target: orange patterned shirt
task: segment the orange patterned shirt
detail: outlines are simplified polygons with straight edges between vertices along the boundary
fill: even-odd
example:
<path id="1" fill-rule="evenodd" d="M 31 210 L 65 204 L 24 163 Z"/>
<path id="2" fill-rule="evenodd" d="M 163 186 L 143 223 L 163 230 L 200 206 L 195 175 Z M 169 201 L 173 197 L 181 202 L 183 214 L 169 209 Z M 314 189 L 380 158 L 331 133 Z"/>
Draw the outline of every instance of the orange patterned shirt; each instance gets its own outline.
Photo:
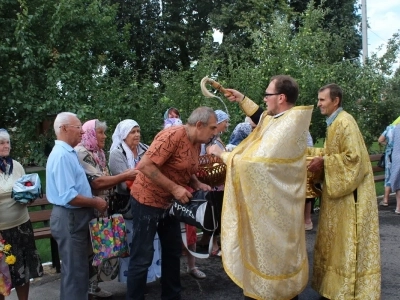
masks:
<path id="1" fill-rule="evenodd" d="M 185 187 L 188 186 L 192 175 L 196 173 L 198 168 L 198 160 L 200 152 L 200 144 L 193 145 L 190 141 L 188 137 L 184 126 L 174 126 L 163 130 L 157 134 L 152 143 L 145 154 L 159 169 L 165 176 L 177 184 Z M 147 177 L 143 174 L 139 173 L 131 187 L 131 195 L 140 203 L 150 206 L 162 208 L 169 208 L 173 199 L 173 195 L 154 183 Z"/>

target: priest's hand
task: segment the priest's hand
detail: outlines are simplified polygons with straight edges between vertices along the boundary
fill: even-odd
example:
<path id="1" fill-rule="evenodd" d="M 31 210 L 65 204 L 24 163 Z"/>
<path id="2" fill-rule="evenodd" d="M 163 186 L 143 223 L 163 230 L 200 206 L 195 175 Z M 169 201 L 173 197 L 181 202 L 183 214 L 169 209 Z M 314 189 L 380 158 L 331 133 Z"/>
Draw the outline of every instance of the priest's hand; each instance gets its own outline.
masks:
<path id="1" fill-rule="evenodd" d="M 225 93 L 224 95 L 229 101 L 234 102 L 240 102 L 244 99 L 244 95 L 238 91 L 233 89 L 225 89 L 230 93 Z"/>
<path id="2" fill-rule="evenodd" d="M 324 160 L 321 156 L 313 158 L 313 159 L 310 163 L 307 168 L 309 172 L 315 172 L 320 171 L 324 169 Z"/>

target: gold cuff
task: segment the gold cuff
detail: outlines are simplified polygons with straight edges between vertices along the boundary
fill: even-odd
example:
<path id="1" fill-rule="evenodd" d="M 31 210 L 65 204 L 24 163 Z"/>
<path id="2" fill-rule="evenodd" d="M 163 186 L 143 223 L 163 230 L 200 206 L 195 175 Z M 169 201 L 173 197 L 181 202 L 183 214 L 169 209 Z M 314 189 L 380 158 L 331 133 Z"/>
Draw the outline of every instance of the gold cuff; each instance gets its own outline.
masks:
<path id="1" fill-rule="evenodd" d="M 252 100 L 245 96 L 245 97 L 240 103 L 239 101 L 239 105 L 242 110 L 247 116 L 251 116 L 259 109 L 259 105 L 258 105 L 252 101 Z"/>

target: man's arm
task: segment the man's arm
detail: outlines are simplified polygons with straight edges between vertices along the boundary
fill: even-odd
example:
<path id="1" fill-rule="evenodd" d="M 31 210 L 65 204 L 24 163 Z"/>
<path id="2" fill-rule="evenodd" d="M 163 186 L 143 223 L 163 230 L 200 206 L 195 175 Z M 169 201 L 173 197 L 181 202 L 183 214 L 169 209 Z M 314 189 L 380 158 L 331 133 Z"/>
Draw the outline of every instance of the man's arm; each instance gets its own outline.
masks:
<path id="1" fill-rule="evenodd" d="M 68 204 L 79 207 L 91 207 L 96 209 L 101 213 L 105 212 L 108 206 L 107 202 L 103 199 L 99 197 L 96 197 L 90 198 L 79 195 L 77 195 L 74 199 L 69 202 Z"/>
<path id="2" fill-rule="evenodd" d="M 153 161 L 146 155 L 144 155 L 137 168 L 141 172 L 152 181 L 156 184 L 164 189 L 173 195 L 175 199 L 183 203 L 187 203 L 192 196 L 192 194 L 187 191 L 186 188 L 177 184 L 168 178 L 161 172 Z"/>
<path id="3" fill-rule="evenodd" d="M 243 94 L 236 90 L 232 89 L 226 89 L 229 93 L 225 94 L 225 96 L 229 101 L 234 102 L 238 102 L 240 106 L 240 107 L 246 115 L 250 117 L 255 124 L 258 124 L 262 114 L 263 114 L 264 110 L 250 99 Z"/>

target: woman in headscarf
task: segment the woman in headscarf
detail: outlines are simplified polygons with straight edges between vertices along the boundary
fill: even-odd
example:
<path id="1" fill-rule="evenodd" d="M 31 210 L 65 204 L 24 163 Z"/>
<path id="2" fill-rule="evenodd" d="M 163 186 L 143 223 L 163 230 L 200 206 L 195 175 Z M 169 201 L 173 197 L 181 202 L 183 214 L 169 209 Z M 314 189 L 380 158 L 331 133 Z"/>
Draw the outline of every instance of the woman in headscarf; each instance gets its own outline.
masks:
<path id="1" fill-rule="evenodd" d="M 179 109 L 173 108 L 175 107 L 172 107 L 168 108 L 164 114 L 164 120 L 171 118 L 175 118 L 180 119 L 180 114 L 178 110 Z"/>
<path id="2" fill-rule="evenodd" d="M 122 120 L 117 126 L 112 136 L 112 145 L 110 149 L 110 154 L 109 165 L 112 174 L 119 174 L 128 169 L 135 169 L 140 160 L 148 148 L 149 146 L 140 142 L 141 136 L 141 132 L 139 124 L 135 121 L 130 119 Z M 123 213 L 128 231 L 128 243 L 129 245 L 132 238 L 132 218 L 130 202 L 130 192 L 129 190 L 131 182 L 122 182 L 117 185 L 117 197 L 121 205 L 119 212 Z M 157 235 L 154 240 L 154 252 L 152 264 L 148 270 L 147 282 L 155 281 L 157 278 L 161 276 L 161 265 L 159 261 L 161 257 L 161 248 L 158 237 Z M 120 271 L 119 282 L 127 282 L 127 273 L 130 257 L 120 259 Z"/>
<path id="3" fill-rule="evenodd" d="M 93 195 L 104 197 L 107 195 L 108 190 L 112 188 L 118 184 L 127 180 L 132 180 L 136 177 L 137 171 L 132 169 L 131 169 L 119 174 L 111 176 L 107 166 L 105 154 L 103 149 L 105 145 L 106 136 L 105 133 L 107 126 L 105 122 L 95 119 L 87 121 L 83 124 L 82 129 L 85 132 L 82 136 L 82 140 L 75 148 L 80 162 L 84 169 L 90 185 L 91 186 Z M 102 290 L 98 287 L 98 282 L 97 269 L 90 264 L 90 277 L 89 294 L 98 297 L 109 297 L 113 295 L 109 292 Z M 93 254 L 89 255 L 89 262 L 92 262 Z"/>
<path id="4" fill-rule="evenodd" d="M 148 145 L 141 143 L 141 132 L 139 124 L 135 121 L 130 119 L 122 120 L 117 126 L 112 136 L 112 144 L 110 150 L 109 166 L 112 174 L 115 175 L 119 174 L 129 169 L 134 169 L 148 148 Z M 120 200 L 120 202 L 125 204 L 120 212 L 123 213 L 125 218 L 131 218 L 129 200 L 130 196 L 129 187 L 127 187 L 126 182 L 122 182 L 117 185 L 117 196 Z"/>
<path id="5" fill-rule="evenodd" d="M 27 300 L 29 292 L 30 280 L 32 278 L 40 277 L 44 274 L 40 258 L 36 248 L 32 226 L 29 217 L 27 205 L 16 202 L 11 196 L 12 189 L 14 184 L 25 172 L 21 164 L 14 160 L 10 156 L 10 151 L 11 147 L 9 133 L 4 129 L 0 129 L 0 240 L 4 240 L 6 244 L 11 245 L 10 253 L 16 257 L 16 262 L 8 266 L 11 279 L 11 285 L 7 288 L 3 287 L 4 283 L 0 278 L 0 300 L 9 294 L 9 288 L 15 288 L 19 300 Z"/>
<path id="6" fill-rule="evenodd" d="M 227 151 L 231 151 L 243 140 L 251 133 L 256 126 L 256 125 L 251 119 L 251 118 L 246 116 L 245 121 L 242 123 L 237 124 L 232 133 L 230 137 L 228 145 L 226 147 Z"/>

